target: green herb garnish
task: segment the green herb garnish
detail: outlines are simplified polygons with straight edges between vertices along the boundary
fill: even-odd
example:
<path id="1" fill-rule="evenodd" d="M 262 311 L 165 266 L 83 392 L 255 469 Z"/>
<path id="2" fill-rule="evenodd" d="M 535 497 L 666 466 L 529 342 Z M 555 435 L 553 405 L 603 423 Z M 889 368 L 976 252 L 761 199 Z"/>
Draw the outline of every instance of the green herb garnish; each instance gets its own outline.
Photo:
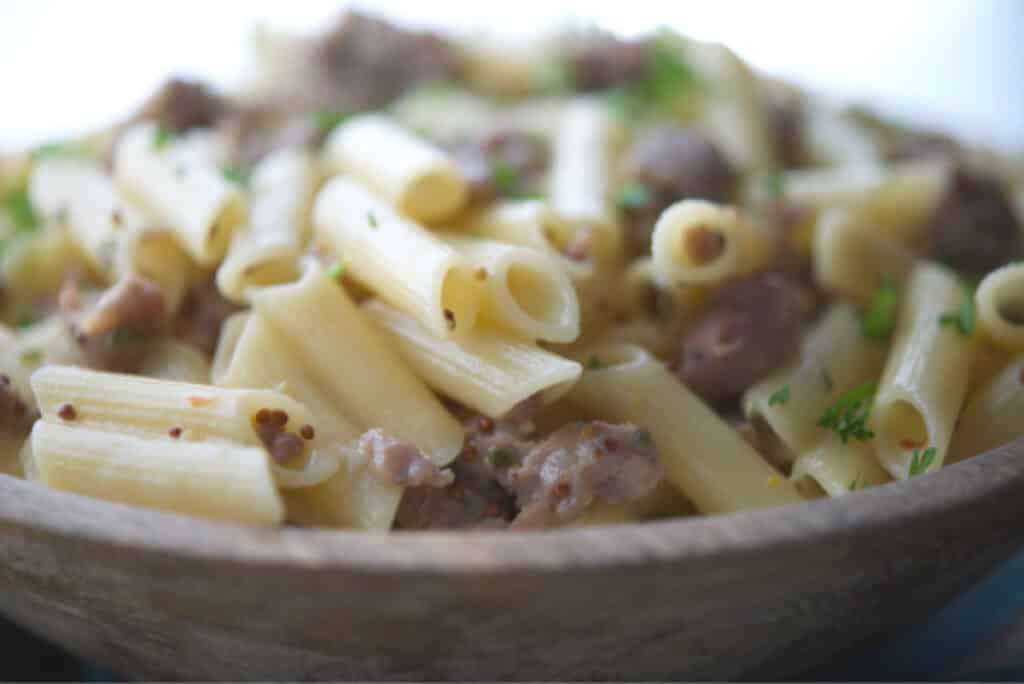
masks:
<path id="1" fill-rule="evenodd" d="M 935 460 L 937 450 L 933 447 L 929 447 L 922 452 L 919 448 L 914 450 L 909 468 L 908 477 L 913 477 L 925 473 Z"/>
<path id="2" fill-rule="evenodd" d="M 500 193 L 504 195 L 515 195 L 519 190 L 521 182 L 521 178 L 519 172 L 505 160 L 499 157 L 495 157 L 490 160 L 491 174 L 496 186 Z"/>
<path id="3" fill-rule="evenodd" d="M 38 218 L 35 212 L 28 194 L 27 188 L 23 187 L 7 196 L 3 203 L 3 207 L 11 217 L 17 230 L 24 231 L 36 228 L 39 224 Z"/>
<path id="4" fill-rule="evenodd" d="M 572 92 L 574 88 L 574 81 L 573 74 L 569 66 L 562 61 L 552 60 L 541 65 L 535 73 L 535 80 L 537 88 L 544 94 L 559 94 Z"/>
<path id="5" fill-rule="evenodd" d="M 519 462 L 519 458 L 514 450 L 508 447 L 500 447 L 490 451 L 487 456 L 487 460 L 493 467 L 502 469 L 511 467 Z"/>
<path id="6" fill-rule="evenodd" d="M 71 141 L 64 141 L 62 142 L 51 142 L 40 145 L 33 149 L 31 153 L 31 158 L 34 162 L 53 157 L 68 156 L 87 156 L 87 150 L 79 143 Z"/>
<path id="7" fill-rule="evenodd" d="M 27 311 L 22 311 L 17 316 L 15 322 L 16 327 L 20 329 L 30 327 L 35 321 L 33 315 Z"/>
<path id="8" fill-rule="evenodd" d="M 862 334 L 868 339 L 884 341 L 889 339 L 896 327 L 899 299 L 899 290 L 895 282 L 887 277 L 875 293 L 869 305 L 862 315 L 861 324 Z"/>
<path id="9" fill-rule="evenodd" d="M 769 174 L 765 178 L 765 188 L 769 198 L 774 199 L 780 198 L 784 193 L 784 179 L 782 173 L 777 171 Z"/>
<path id="10" fill-rule="evenodd" d="M 820 417 L 817 424 L 822 427 L 835 431 L 845 445 L 851 437 L 863 442 L 874 437 L 874 433 L 866 427 L 871 411 L 871 402 L 877 389 L 877 383 L 869 382 L 853 388 L 840 397 L 837 401 L 827 408 Z"/>
<path id="11" fill-rule="evenodd" d="M 19 357 L 22 364 L 27 365 L 38 365 L 42 360 L 43 356 L 41 350 L 37 348 L 30 348 L 22 352 Z"/>
<path id="12" fill-rule="evenodd" d="M 785 405 L 790 399 L 790 386 L 785 386 L 771 394 L 768 400 L 768 406 L 781 405 Z"/>
<path id="13" fill-rule="evenodd" d="M 976 321 L 976 308 L 974 294 L 976 287 L 969 283 L 965 283 L 962 287 L 963 291 L 963 298 L 957 310 L 942 314 L 939 320 L 939 325 L 943 327 L 951 327 L 966 337 L 970 337 L 974 332 Z"/>
<path id="14" fill-rule="evenodd" d="M 251 169 L 244 168 L 239 166 L 230 166 L 222 167 L 221 171 L 225 179 L 244 188 L 248 188 L 251 181 Z"/>
<path id="15" fill-rule="evenodd" d="M 636 431 L 634 438 L 637 444 L 644 447 L 649 447 L 653 445 L 653 437 L 649 430 L 645 428 L 641 428 Z"/>
<path id="16" fill-rule="evenodd" d="M 330 266 L 326 272 L 327 276 L 336 281 L 340 281 L 345 271 L 345 265 L 339 261 L 336 261 Z"/>
<path id="17" fill-rule="evenodd" d="M 609 92 L 608 103 L 627 119 L 637 119 L 659 108 L 667 108 L 675 104 L 681 95 L 691 90 L 700 84 L 694 68 L 684 58 L 682 45 L 668 37 L 662 36 L 652 42 L 649 54 L 649 65 L 646 72 L 638 81 Z"/>
<path id="18" fill-rule="evenodd" d="M 353 115 L 352 113 L 332 110 L 318 110 L 310 113 L 310 117 L 313 123 L 323 136 L 328 136 L 340 125 Z"/>
<path id="19" fill-rule="evenodd" d="M 641 183 L 633 182 L 622 186 L 619 190 L 617 200 L 617 205 L 621 208 L 627 210 L 634 210 L 642 208 L 647 205 L 652 201 L 651 191 L 647 186 Z"/>
<path id="20" fill-rule="evenodd" d="M 158 124 L 154 132 L 152 143 L 152 149 L 157 150 L 164 148 L 170 141 L 174 137 L 174 133 L 168 128 L 161 124 Z"/>
<path id="21" fill-rule="evenodd" d="M 377 228 L 379 224 L 375 215 L 372 211 L 367 211 L 367 220 L 371 228 Z"/>
<path id="22" fill-rule="evenodd" d="M 598 370 L 603 369 L 608 367 L 606 363 L 601 360 L 597 355 L 591 355 L 587 363 L 587 368 L 590 370 Z"/>

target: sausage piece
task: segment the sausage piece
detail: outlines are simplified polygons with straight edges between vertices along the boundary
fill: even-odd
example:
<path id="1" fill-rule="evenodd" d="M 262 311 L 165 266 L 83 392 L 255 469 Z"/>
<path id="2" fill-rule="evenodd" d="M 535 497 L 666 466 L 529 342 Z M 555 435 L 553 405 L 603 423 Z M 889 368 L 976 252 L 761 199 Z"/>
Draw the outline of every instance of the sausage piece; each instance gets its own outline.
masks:
<path id="1" fill-rule="evenodd" d="M 958 167 L 954 171 L 948 190 L 927 223 L 927 229 L 934 257 L 968 276 L 979 277 L 1020 257 L 1022 252 L 1021 230 L 1005 190 L 996 179 Z"/>
<path id="2" fill-rule="evenodd" d="M 533 135 L 519 131 L 510 130 L 494 132 L 478 140 L 460 142 L 453 146 L 452 153 L 469 186 L 471 197 L 476 201 L 484 202 L 493 200 L 500 196 L 514 196 L 527 191 L 530 184 L 547 166 L 547 150 L 543 140 Z"/>
<path id="3" fill-rule="evenodd" d="M 201 82 L 177 78 L 171 78 L 166 81 L 143 105 L 134 118 L 138 121 L 145 120 L 156 120 L 164 127 L 178 133 L 194 128 L 212 127 L 226 110 L 225 101 Z"/>
<path id="4" fill-rule="evenodd" d="M 609 34 L 599 34 L 586 38 L 571 48 L 568 59 L 570 72 L 575 88 L 581 91 L 590 91 L 606 89 L 630 83 L 643 77 L 650 65 L 651 60 L 649 47 L 646 42 L 623 40 Z"/>
<path id="5" fill-rule="evenodd" d="M 681 380 L 702 399 L 714 405 L 721 405 L 736 399 L 751 385 L 793 359 L 798 352 L 803 323 L 804 313 L 800 287 L 785 276 L 771 272 L 744 278 L 722 287 L 709 308 L 683 338 L 678 373 Z"/>
<path id="6" fill-rule="evenodd" d="M 39 418 L 38 412 L 30 409 L 16 394 L 7 375 L 0 373 L 0 432 L 15 436 L 27 435 L 30 431 L 35 420 Z"/>

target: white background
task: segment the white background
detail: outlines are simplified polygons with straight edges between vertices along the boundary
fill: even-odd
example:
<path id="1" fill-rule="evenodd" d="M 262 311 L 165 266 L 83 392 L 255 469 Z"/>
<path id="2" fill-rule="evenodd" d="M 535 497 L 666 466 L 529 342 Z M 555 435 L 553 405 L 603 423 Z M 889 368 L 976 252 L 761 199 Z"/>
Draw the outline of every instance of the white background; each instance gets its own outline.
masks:
<path id="1" fill-rule="evenodd" d="M 415 23 L 525 34 L 562 21 L 591 21 L 630 35 L 664 23 L 696 37 L 724 41 L 761 69 L 783 75 L 830 95 L 872 104 L 882 111 L 964 135 L 975 140 L 1024 149 L 1024 0 L 703 0 L 627 1 L 573 3 L 550 0 L 401 2 L 382 0 L 355 4 Z M 310 31 L 339 14 L 343 2 L 313 0 L 0 0 L 0 147 L 59 137 L 106 122 L 132 107 L 169 72 L 204 76 L 229 87 L 244 67 L 252 27 L 257 20 L 285 28 Z"/>

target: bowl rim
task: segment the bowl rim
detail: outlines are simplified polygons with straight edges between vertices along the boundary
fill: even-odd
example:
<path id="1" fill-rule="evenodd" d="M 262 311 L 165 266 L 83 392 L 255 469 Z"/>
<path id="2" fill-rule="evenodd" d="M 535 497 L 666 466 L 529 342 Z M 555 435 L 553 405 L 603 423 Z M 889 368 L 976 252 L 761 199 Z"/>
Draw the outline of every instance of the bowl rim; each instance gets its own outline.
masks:
<path id="1" fill-rule="evenodd" d="M 818 499 L 776 508 L 596 527 L 567 528 L 543 531 L 457 531 L 373 532 L 323 529 L 265 528 L 213 521 L 110 502 L 56 490 L 15 477 L 0 475 L 0 535 L 13 527 L 17 531 L 188 560 L 308 569 L 313 571 L 434 575 L 471 574 L 557 573 L 565 570 L 603 572 L 644 565 L 668 565 L 730 556 L 755 555 L 793 545 L 815 544 L 878 531 L 944 512 L 967 509 L 981 499 L 1014 490 L 1024 493 L 1024 437 L 924 476 L 874 487 L 850 496 Z"/>

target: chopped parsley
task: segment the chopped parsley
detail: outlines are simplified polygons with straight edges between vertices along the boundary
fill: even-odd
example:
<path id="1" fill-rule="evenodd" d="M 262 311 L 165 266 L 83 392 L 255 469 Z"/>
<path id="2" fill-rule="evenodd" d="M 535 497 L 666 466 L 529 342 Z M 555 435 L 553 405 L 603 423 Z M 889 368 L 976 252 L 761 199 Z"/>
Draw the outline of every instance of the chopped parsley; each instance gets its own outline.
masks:
<path id="1" fill-rule="evenodd" d="M 644 447 L 649 447 L 653 445 L 653 438 L 651 432 L 645 428 L 641 428 L 636 431 L 634 438 L 637 444 Z"/>
<path id="2" fill-rule="evenodd" d="M 598 370 L 603 369 L 608 367 L 606 363 L 601 360 L 598 356 L 592 354 L 589 359 L 587 363 L 587 368 L 590 370 Z"/>
<path id="3" fill-rule="evenodd" d="M 850 483 L 849 487 L 849 491 L 853 492 L 854 491 L 867 489 L 871 484 L 862 474 L 858 474 L 858 476 Z"/>
<path id="4" fill-rule="evenodd" d="M 34 161 L 39 161 L 47 158 L 63 156 L 83 156 L 88 153 L 80 143 L 69 141 L 46 143 L 38 146 L 31 151 L 31 159 Z"/>
<path id="5" fill-rule="evenodd" d="M 790 400 L 790 387 L 787 385 L 771 394 L 768 400 L 768 406 L 780 405 L 784 405 Z"/>
<path id="6" fill-rule="evenodd" d="M 862 442 L 874 437 L 874 433 L 865 426 L 871 414 L 871 403 L 877 388 L 877 383 L 869 382 L 854 387 L 843 395 L 823 412 L 818 421 L 818 426 L 833 430 L 841 439 L 845 445 L 851 437 Z"/>
<path id="7" fill-rule="evenodd" d="M 174 136 L 173 132 L 168 128 L 159 123 L 154 132 L 152 143 L 152 149 L 157 150 L 164 148 Z"/>
<path id="8" fill-rule="evenodd" d="M 617 205 L 621 208 L 627 210 L 633 210 L 642 208 L 651 203 L 652 198 L 650 189 L 643 183 L 632 182 L 620 187 L 617 198 Z"/>
<path id="9" fill-rule="evenodd" d="M 22 364 L 27 365 L 38 365 L 42 360 L 43 356 L 41 350 L 37 348 L 30 348 L 22 352 L 19 357 Z"/>
<path id="10" fill-rule="evenodd" d="M 353 113 L 324 109 L 311 112 L 310 117 L 314 125 L 320 132 L 324 136 L 328 136 L 340 125 L 353 115 Z"/>
<path id="11" fill-rule="evenodd" d="M 925 473 L 935 460 L 937 452 L 935 447 L 929 447 L 922 452 L 919 448 L 914 450 L 908 472 L 908 477 L 913 477 Z"/>
<path id="12" fill-rule="evenodd" d="M 574 81 L 572 72 L 568 64 L 562 61 L 553 60 L 545 63 L 536 70 L 535 75 L 536 86 L 544 94 L 560 94 L 574 91 Z"/>
<path id="13" fill-rule="evenodd" d="M 963 297 L 960 305 L 957 310 L 944 313 L 939 317 L 939 325 L 943 327 L 951 327 L 965 337 L 970 337 L 974 332 L 976 321 L 976 308 L 974 294 L 974 287 L 970 284 L 963 284 Z"/>
<path id="14" fill-rule="evenodd" d="M 221 172 L 225 179 L 244 188 L 248 188 L 251 181 L 251 170 L 243 167 L 230 165 L 221 168 Z"/>
<path id="15" fill-rule="evenodd" d="M 27 187 L 23 187 L 7 196 L 3 203 L 3 207 L 10 216 L 13 221 L 16 228 L 20 231 L 32 229 L 38 226 L 39 222 L 28 194 Z"/>
<path id="16" fill-rule="evenodd" d="M 784 179 L 782 173 L 777 171 L 766 176 L 764 180 L 765 185 L 765 189 L 769 198 L 774 199 L 780 198 L 784 193 Z"/>
<path id="17" fill-rule="evenodd" d="M 490 168 L 492 177 L 497 188 L 502 195 L 515 195 L 518 193 L 522 179 L 518 171 L 504 159 L 499 157 L 493 157 L 490 162 Z"/>
<path id="18" fill-rule="evenodd" d="M 822 369 L 822 377 L 825 388 L 827 392 L 831 392 L 834 389 L 835 385 L 834 381 L 828 369 Z"/>
<path id="19" fill-rule="evenodd" d="M 654 109 L 670 107 L 677 102 L 680 96 L 700 84 L 694 68 L 684 58 L 682 45 L 668 37 L 662 36 L 652 42 L 649 55 L 649 65 L 645 74 L 637 81 L 621 88 L 612 90 L 608 95 L 608 104 L 626 119 L 638 119 Z"/>
<path id="20" fill-rule="evenodd" d="M 345 265 L 338 260 L 330 266 L 326 272 L 327 276 L 336 281 L 340 281 L 345 271 Z"/>
<path id="21" fill-rule="evenodd" d="M 33 315 L 27 311 L 22 311 L 17 316 L 15 322 L 16 327 L 21 329 L 29 327 L 35 322 Z"/>
<path id="22" fill-rule="evenodd" d="M 873 296 L 872 300 L 862 315 L 861 326 L 863 336 L 868 339 L 882 341 L 888 341 L 896 327 L 899 299 L 899 288 L 891 278 L 885 278 Z"/>
<path id="23" fill-rule="evenodd" d="M 379 224 L 377 219 L 375 215 L 372 211 L 367 211 L 367 220 L 371 228 L 377 228 Z"/>

